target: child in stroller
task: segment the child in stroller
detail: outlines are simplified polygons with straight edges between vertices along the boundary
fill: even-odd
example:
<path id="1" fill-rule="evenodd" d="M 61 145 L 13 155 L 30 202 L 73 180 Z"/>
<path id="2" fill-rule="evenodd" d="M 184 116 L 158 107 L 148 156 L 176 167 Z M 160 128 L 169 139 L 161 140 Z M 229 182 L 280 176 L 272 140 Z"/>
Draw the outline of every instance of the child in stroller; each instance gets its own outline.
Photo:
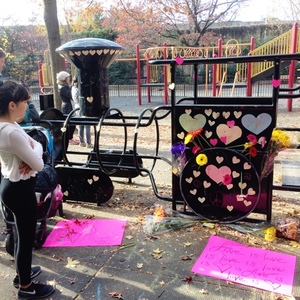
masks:
<path id="1" fill-rule="evenodd" d="M 62 201 L 63 195 L 61 191 L 61 187 L 57 181 L 57 175 L 53 165 L 52 152 L 52 138 L 48 130 L 41 126 L 27 126 L 23 128 L 31 137 L 42 144 L 43 148 L 43 153 L 44 167 L 42 171 L 38 172 L 35 190 L 38 204 L 38 219 L 39 225 L 36 232 L 36 239 L 34 245 L 34 249 L 39 249 L 44 243 L 46 239 L 47 222 L 47 218 L 55 216 L 58 209 L 61 217 L 63 215 L 62 208 Z M 11 212 L 7 210 L 5 206 L 1 204 L 2 212 L 7 228 L 6 241 L 5 239 L 6 251 L 13 256 L 14 254 L 16 244 L 15 239 L 13 218 Z"/>

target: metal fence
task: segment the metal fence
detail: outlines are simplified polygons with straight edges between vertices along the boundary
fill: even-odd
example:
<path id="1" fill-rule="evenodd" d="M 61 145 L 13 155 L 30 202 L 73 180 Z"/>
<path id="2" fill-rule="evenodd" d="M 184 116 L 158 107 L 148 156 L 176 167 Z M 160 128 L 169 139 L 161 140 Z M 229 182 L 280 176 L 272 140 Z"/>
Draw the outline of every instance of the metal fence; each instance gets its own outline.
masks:
<path id="1" fill-rule="evenodd" d="M 112 97 L 122 98 L 123 97 L 137 97 L 137 85 L 109 85 L 109 96 Z M 272 88 L 271 79 L 269 80 L 259 81 L 253 85 L 252 92 L 252 97 L 270 97 L 272 94 Z M 218 96 L 223 97 L 246 97 L 246 90 L 245 86 L 239 86 L 227 85 L 225 84 L 222 89 Z M 194 86 L 191 84 L 176 84 L 176 95 L 178 99 L 185 97 L 194 97 Z M 208 85 L 200 84 L 198 87 L 198 97 L 212 97 L 212 86 Z M 40 88 L 37 86 L 30 87 L 32 99 L 38 110 L 40 107 L 39 100 Z M 154 87 L 150 87 L 150 93 L 151 97 L 160 97 L 162 101 L 162 105 L 164 102 L 164 92 L 162 88 Z M 142 87 L 141 90 L 142 97 L 148 97 L 148 91 L 146 87 Z M 282 80 L 281 86 L 282 88 L 287 87 L 287 80 Z"/>

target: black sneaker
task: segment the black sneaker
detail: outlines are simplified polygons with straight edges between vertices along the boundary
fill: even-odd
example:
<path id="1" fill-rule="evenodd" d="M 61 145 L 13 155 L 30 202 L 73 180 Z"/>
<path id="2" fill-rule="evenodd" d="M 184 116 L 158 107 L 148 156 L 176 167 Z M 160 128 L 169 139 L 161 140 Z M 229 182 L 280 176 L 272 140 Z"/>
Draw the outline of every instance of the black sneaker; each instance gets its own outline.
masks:
<path id="1" fill-rule="evenodd" d="M 33 279 L 38 276 L 41 272 L 41 267 L 39 266 L 35 266 L 31 268 L 31 279 Z M 13 284 L 15 288 L 19 288 L 19 277 L 17 274 L 13 280 Z"/>
<path id="2" fill-rule="evenodd" d="M 31 284 L 28 288 L 24 289 L 19 289 L 18 292 L 18 299 L 38 299 L 45 298 L 52 294 L 55 290 L 54 286 L 50 285 L 43 284 L 37 283 L 31 283 Z"/>

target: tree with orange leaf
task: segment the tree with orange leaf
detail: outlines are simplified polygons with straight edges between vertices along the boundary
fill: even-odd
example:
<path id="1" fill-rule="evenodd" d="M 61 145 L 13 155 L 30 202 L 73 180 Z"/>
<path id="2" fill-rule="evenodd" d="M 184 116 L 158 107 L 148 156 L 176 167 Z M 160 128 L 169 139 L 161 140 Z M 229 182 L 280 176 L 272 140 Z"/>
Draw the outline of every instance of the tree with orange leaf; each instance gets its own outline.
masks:
<path id="1" fill-rule="evenodd" d="M 187 46 L 198 46 L 204 44 L 204 38 L 209 28 L 219 22 L 233 19 L 242 4 L 249 0 L 153 0 L 145 1 L 139 0 L 133 1 L 120 0 L 110 8 L 111 18 L 109 18 L 110 24 L 115 30 L 119 32 L 119 43 L 126 47 L 126 43 L 148 45 L 166 42 L 170 44 L 179 44 Z M 205 44 L 211 42 L 208 37 Z"/>

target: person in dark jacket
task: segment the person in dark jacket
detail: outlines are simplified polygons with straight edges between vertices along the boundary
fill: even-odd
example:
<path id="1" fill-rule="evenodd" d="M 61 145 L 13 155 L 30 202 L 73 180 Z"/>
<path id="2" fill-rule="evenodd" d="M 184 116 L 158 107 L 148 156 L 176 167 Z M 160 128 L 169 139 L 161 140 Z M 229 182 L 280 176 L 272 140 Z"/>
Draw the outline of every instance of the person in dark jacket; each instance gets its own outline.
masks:
<path id="1" fill-rule="evenodd" d="M 62 102 L 61 110 L 64 115 L 68 115 L 73 109 L 73 102 L 70 83 L 70 75 L 67 71 L 62 71 L 57 74 L 57 81 L 59 94 L 61 98 Z M 79 140 L 73 138 L 73 136 L 76 126 L 70 126 L 69 129 L 69 144 L 73 145 L 77 145 L 79 144 Z"/>

